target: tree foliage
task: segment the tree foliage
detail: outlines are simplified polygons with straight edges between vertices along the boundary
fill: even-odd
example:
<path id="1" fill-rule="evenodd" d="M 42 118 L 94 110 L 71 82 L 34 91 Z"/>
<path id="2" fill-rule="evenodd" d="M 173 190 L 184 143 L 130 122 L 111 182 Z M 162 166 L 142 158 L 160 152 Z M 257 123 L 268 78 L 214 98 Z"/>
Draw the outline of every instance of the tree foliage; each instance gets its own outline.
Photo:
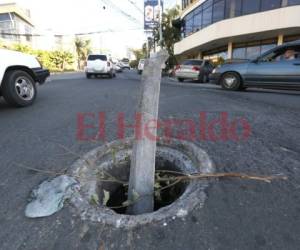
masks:
<path id="1" fill-rule="evenodd" d="M 85 40 L 80 38 L 76 38 L 75 43 L 76 51 L 77 55 L 77 59 L 78 69 L 82 68 L 81 65 L 82 62 L 87 60 L 87 57 L 90 52 L 91 54 L 91 41 L 89 40 Z"/>
<path id="2" fill-rule="evenodd" d="M 174 55 L 174 44 L 179 41 L 180 41 L 181 36 L 181 32 L 179 28 L 172 26 L 172 22 L 178 18 L 180 13 L 180 8 L 181 7 L 177 6 L 175 7 L 167 10 L 162 16 L 162 24 L 163 36 L 163 40 L 161 44 L 163 48 L 167 49 L 168 52 L 170 56 L 168 61 L 167 64 L 167 68 L 172 68 L 177 63 L 176 59 Z M 153 32 L 153 35 L 156 42 L 160 41 L 159 40 L 159 28 L 155 28 Z"/>
<path id="3" fill-rule="evenodd" d="M 67 64 L 72 64 L 74 62 L 74 58 L 72 53 L 65 51 L 54 51 L 50 54 L 50 58 L 53 63 L 54 63 L 55 67 L 63 70 Z"/>
<path id="4" fill-rule="evenodd" d="M 130 67 L 135 68 L 137 68 L 138 64 L 140 60 L 140 59 L 144 59 L 147 58 L 148 51 L 147 53 L 147 47 L 146 43 L 144 44 L 143 45 L 142 49 L 131 49 L 131 51 L 134 55 L 135 56 L 135 60 L 130 61 Z"/>
<path id="5" fill-rule="evenodd" d="M 35 50 L 30 47 L 30 46 L 22 44 L 13 44 L 9 46 L 5 45 L 2 43 L 1 45 L 0 43 L 0 48 L 4 48 L 29 54 L 36 56 L 36 57 L 43 66 L 43 67 L 47 68 L 51 71 L 63 71 L 67 69 L 71 70 L 73 68 L 74 56 L 71 52 L 60 50 L 62 51 L 55 51 Z"/>

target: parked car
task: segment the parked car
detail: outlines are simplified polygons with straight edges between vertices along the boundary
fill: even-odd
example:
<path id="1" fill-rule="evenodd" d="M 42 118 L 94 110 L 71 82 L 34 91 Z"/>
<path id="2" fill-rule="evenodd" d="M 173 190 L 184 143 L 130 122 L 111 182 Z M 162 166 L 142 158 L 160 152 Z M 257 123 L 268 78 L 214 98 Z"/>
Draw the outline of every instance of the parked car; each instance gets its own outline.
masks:
<path id="1" fill-rule="evenodd" d="M 300 89 L 300 41 L 296 42 L 288 43 L 277 47 L 268 51 L 254 60 L 241 63 L 234 63 L 228 64 L 228 63 L 216 68 L 210 76 L 211 82 L 222 86 L 223 89 L 228 90 L 241 90 L 250 87 L 272 88 L 293 89 Z"/>
<path id="2" fill-rule="evenodd" d="M 12 51 L 4 49 L 0 49 L 0 96 L 2 95 L 7 102 L 12 105 L 18 107 L 24 107 L 33 104 L 36 98 L 37 94 L 37 90 L 36 83 L 43 84 L 49 76 L 50 74 L 47 69 L 43 69 L 40 63 L 34 56 L 25 54 L 20 52 Z"/>
<path id="3" fill-rule="evenodd" d="M 111 78 L 115 77 L 115 71 L 113 63 L 107 55 L 95 54 L 90 54 L 87 59 L 86 67 L 85 70 L 86 76 L 89 80 L 92 76 L 101 76 L 105 75 Z"/>
<path id="4" fill-rule="evenodd" d="M 142 73 L 144 69 L 145 59 L 140 59 L 138 66 L 138 74 L 142 74 Z"/>
<path id="5" fill-rule="evenodd" d="M 122 66 L 121 68 L 118 64 L 118 62 L 114 61 L 112 61 L 115 72 L 120 73 L 124 72 L 123 71 Z"/>
<path id="6" fill-rule="evenodd" d="M 123 70 L 118 64 L 114 64 L 114 66 L 115 72 L 120 73 L 124 72 L 123 71 Z"/>
<path id="7" fill-rule="evenodd" d="M 126 58 L 124 58 L 121 60 L 121 64 L 123 69 L 127 69 L 130 70 L 130 63 L 129 65 L 130 61 L 130 60 Z"/>
<path id="8" fill-rule="evenodd" d="M 212 64 L 209 60 L 197 60 L 193 59 L 191 60 L 186 60 L 181 63 L 181 64 L 176 66 L 175 71 L 175 76 L 181 83 L 185 80 L 196 80 L 202 83 L 207 83 L 209 79 L 209 75 L 215 67 Z"/>

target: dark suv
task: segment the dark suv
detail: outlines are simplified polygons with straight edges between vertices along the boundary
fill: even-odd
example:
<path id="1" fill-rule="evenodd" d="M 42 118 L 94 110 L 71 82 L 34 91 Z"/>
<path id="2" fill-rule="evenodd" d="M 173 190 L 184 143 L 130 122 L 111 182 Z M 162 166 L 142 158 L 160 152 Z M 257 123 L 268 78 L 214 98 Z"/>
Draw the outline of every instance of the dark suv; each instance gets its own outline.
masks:
<path id="1" fill-rule="evenodd" d="M 213 70 L 213 72 L 210 76 L 210 81 L 216 84 L 221 85 L 223 89 L 230 90 L 240 90 L 249 87 L 274 88 L 289 89 L 300 89 L 300 41 L 289 43 L 277 47 L 265 53 L 261 56 L 254 60 L 241 63 L 227 63 Z"/>

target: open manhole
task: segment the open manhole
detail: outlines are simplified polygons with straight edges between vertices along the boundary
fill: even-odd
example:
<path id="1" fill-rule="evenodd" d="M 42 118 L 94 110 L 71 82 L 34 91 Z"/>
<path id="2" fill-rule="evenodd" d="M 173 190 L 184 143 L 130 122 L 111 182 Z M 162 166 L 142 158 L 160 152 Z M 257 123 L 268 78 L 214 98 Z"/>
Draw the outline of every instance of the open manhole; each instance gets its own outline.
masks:
<path id="1" fill-rule="evenodd" d="M 214 170 L 213 164 L 207 154 L 193 143 L 171 139 L 157 142 L 156 165 L 156 180 L 164 180 L 156 182 L 155 193 L 155 211 L 149 214 L 133 215 L 127 214 L 127 192 L 130 169 L 130 160 L 132 152 L 133 143 L 133 139 L 125 139 L 127 140 L 115 141 L 95 149 L 87 154 L 81 159 L 75 162 L 71 168 L 71 175 L 76 177 L 80 184 L 80 188 L 71 200 L 71 202 L 83 220 L 108 224 L 118 227 L 133 227 L 138 225 L 161 221 L 169 218 L 184 217 L 197 205 L 203 206 L 206 196 L 204 191 L 208 184 L 207 180 L 172 183 L 172 177 L 200 173 L 212 173 Z M 111 181 L 102 181 L 107 179 Z M 106 205 L 103 205 L 104 199 Z"/>

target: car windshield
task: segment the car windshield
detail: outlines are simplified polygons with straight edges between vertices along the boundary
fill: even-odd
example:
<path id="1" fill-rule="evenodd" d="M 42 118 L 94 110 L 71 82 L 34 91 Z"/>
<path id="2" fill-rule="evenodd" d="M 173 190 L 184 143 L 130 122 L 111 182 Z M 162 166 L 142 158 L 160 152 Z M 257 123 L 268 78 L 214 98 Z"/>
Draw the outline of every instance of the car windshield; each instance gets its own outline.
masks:
<path id="1" fill-rule="evenodd" d="M 93 61 L 98 60 L 107 61 L 107 56 L 103 55 L 89 55 L 88 58 L 89 61 Z"/>
<path id="2" fill-rule="evenodd" d="M 186 61 L 185 61 L 181 64 L 184 65 L 195 65 L 199 66 L 203 64 L 203 61 L 201 60 L 188 60 Z"/>

